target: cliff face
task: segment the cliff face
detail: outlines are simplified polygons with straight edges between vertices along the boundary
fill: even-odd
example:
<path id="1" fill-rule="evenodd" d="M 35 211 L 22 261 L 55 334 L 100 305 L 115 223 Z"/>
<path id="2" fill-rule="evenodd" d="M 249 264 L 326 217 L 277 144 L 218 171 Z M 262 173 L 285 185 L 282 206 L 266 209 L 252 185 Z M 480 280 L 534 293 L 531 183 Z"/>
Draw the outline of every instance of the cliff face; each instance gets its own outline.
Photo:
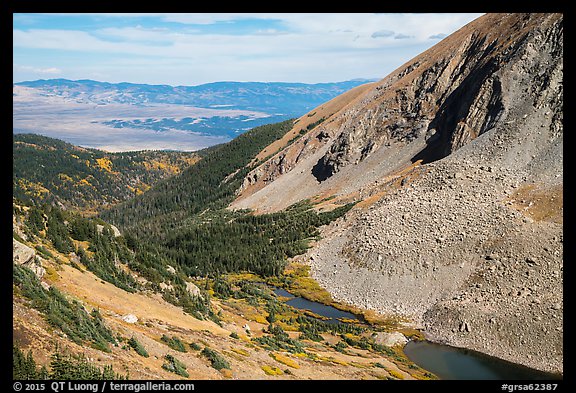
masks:
<path id="1" fill-rule="evenodd" d="M 325 228 L 322 238 L 304 258 L 311 266 L 312 276 L 336 298 L 383 313 L 401 314 L 424 329 L 428 338 L 487 353 L 543 370 L 561 372 L 563 361 L 563 20 L 562 14 L 488 14 L 474 21 L 351 99 L 334 106 L 325 120 L 255 169 L 247 178 L 234 206 L 273 212 L 306 197 L 336 204 L 352 200 L 361 201 L 346 217 Z M 300 118 L 295 130 L 312 123 L 318 113 Z"/>

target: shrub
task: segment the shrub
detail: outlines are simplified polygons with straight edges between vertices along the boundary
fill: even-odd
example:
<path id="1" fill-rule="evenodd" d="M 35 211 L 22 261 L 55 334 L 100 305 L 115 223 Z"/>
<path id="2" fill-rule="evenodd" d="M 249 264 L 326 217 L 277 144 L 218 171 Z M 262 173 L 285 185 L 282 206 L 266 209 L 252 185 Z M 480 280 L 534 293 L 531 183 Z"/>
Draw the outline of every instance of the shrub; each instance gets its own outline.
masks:
<path id="1" fill-rule="evenodd" d="M 217 370 L 220 370 L 224 368 L 227 369 L 231 369 L 230 365 L 226 359 L 216 351 L 211 349 L 207 347 L 206 347 L 202 350 L 201 354 L 208 358 L 211 363 L 211 366 Z"/>
<path id="2" fill-rule="evenodd" d="M 298 363 L 286 356 L 276 353 L 271 353 L 270 356 L 275 360 L 290 367 L 298 369 L 300 367 Z"/>
<path id="3" fill-rule="evenodd" d="M 128 379 L 128 375 L 123 375 L 115 373 L 111 365 L 106 365 L 101 369 L 87 360 L 84 355 L 65 355 L 60 353 L 57 348 L 56 352 L 52 356 L 50 365 L 51 371 L 49 375 L 49 379 L 56 380 L 99 380 L 122 379 Z"/>
<path id="4" fill-rule="evenodd" d="M 113 334 L 105 325 L 100 313 L 95 308 L 89 315 L 81 303 L 75 300 L 70 301 L 55 287 L 46 290 L 40 285 L 40 281 L 31 270 L 23 266 L 13 265 L 13 283 L 21 294 L 32 301 L 31 306 L 42 313 L 49 324 L 59 329 L 67 335 L 69 339 L 81 345 L 86 341 L 91 342 L 94 348 L 105 351 L 110 353 L 109 343 L 116 344 Z"/>
<path id="5" fill-rule="evenodd" d="M 169 347 L 175 350 L 182 352 L 187 352 L 187 351 L 184 344 L 179 338 L 175 336 L 171 337 L 171 338 L 164 334 L 161 338 L 162 341 L 166 343 Z"/>
<path id="6" fill-rule="evenodd" d="M 260 368 L 268 375 L 279 375 L 283 374 L 283 371 L 277 367 L 273 366 L 265 365 Z"/>
<path id="7" fill-rule="evenodd" d="M 145 349 L 133 336 L 128 342 L 129 345 L 141 356 L 145 357 L 149 357 L 149 355 L 147 351 Z"/>
<path id="8" fill-rule="evenodd" d="M 187 378 L 189 374 L 186 370 L 186 366 L 180 361 L 170 354 L 166 354 L 164 358 L 167 362 L 162 365 L 162 368 L 168 371 Z"/>
<path id="9" fill-rule="evenodd" d="M 399 372 L 395 370 L 387 369 L 387 371 L 390 375 L 391 376 L 397 379 L 404 379 L 404 375 Z"/>

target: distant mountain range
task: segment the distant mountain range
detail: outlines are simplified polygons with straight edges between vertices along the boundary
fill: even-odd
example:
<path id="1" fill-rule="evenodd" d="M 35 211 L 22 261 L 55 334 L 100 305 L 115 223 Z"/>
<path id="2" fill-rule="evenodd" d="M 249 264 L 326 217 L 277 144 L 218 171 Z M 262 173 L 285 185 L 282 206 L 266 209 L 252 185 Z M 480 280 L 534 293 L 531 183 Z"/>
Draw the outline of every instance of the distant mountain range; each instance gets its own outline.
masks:
<path id="1" fill-rule="evenodd" d="M 193 86 L 179 86 L 100 82 L 91 80 L 50 79 L 15 83 L 13 90 L 14 133 L 36 133 L 63 140 L 77 145 L 113 151 L 156 149 L 197 150 L 227 141 L 254 127 L 298 117 L 327 101 L 359 85 L 370 81 L 360 79 L 342 82 L 312 84 L 272 82 L 219 82 Z"/>
<path id="2" fill-rule="evenodd" d="M 115 103 L 138 105 L 161 104 L 190 105 L 195 107 L 233 109 L 260 111 L 272 114 L 281 114 L 289 117 L 300 116 L 315 107 L 354 87 L 374 80 L 359 79 L 341 82 L 312 84 L 275 82 L 218 82 L 192 86 L 180 86 L 101 82 L 92 80 L 49 79 L 21 82 L 14 84 L 40 90 L 48 95 L 54 95 L 73 100 L 80 103 L 108 104 Z"/>

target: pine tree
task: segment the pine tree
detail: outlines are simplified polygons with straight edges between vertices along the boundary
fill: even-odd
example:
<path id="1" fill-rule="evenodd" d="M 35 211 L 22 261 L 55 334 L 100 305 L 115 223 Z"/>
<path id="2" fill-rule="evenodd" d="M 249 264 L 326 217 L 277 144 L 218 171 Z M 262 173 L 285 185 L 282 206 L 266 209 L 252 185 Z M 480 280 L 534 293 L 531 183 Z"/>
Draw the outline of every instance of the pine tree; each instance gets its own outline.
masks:
<path id="1" fill-rule="evenodd" d="M 15 345 L 13 345 L 13 379 L 18 380 L 28 380 L 39 379 L 37 369 L 36 363 L 33 358 L 31 350 L 25 356 L 20 349 Z"/>

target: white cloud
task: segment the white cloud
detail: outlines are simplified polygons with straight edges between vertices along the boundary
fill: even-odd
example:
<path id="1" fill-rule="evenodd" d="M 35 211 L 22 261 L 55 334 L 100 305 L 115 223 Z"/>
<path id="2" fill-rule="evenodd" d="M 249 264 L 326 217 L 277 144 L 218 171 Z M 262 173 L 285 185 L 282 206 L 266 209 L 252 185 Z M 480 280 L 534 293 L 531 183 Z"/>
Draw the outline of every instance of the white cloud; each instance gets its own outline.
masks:
<path id="1" fill-rule="evenodd" d="M 58 67 L 68 69 L 75 73 L 111 75 L 110 80 L 121 78 L 147 83 L 192 84 L 221 80 L 249 80 L 332 81 L 360 77 L 382 77 L 407 60 L 432 45 L 439 32 L 451 32 L 480 15 L 476 14 L 284 14 L 99 14 L 102 27 L 91 31 L 58 29 L 13 29 L 14 58 L 16 62 L 31 64 L 17 58 L 18 50 L 23 48 L 53 50 L 66 54 L 66 60 L 73 63 L 52 64 L 55 74 Z M 275 20 L 273 24 L 255 23 L 253 32 L 244 30 L 240 35 L 209 28 L 209 35 L 201 27 L 185 26 L 230 21 L 260 19 Z M 135 23 L 130 24 L 130 16 L 154 18 L 184 24 L 178 28 L 160 24 L 157 28 L 143 27 Z M 127 17 L 126 26 L 106 27 L 106 17 Z M 81 59 L 89 52 L 92 65 Z M 38 67 L 48 71 L 52 67 Z M 74 55 L 79 60 L 73 65 Z"/>
<path id="2" fill-rule="evenodd" d="M 380 30 L 371 34 L 372 39 L 373 38 L 386 37 L 390 37 L 394 35 L 395 34 L 394 31 L 388 30 Z"/>
<path id="3" fill-rule="evenodd" d="M 41 68 L 30 66 L 13 64 L 13 71 L 20 72 L 30 72 L 40 74 L 61 74 L 62 70 L 58 68 L 54 67 Z"/>

